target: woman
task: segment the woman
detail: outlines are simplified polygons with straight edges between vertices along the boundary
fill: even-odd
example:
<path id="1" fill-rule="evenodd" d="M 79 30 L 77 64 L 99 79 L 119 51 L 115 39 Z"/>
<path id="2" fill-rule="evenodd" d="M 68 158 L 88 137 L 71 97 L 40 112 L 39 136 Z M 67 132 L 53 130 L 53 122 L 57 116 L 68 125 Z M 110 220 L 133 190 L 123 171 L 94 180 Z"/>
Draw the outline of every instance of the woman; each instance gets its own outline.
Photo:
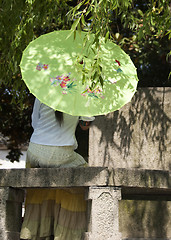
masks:
<path id="1" fill-rule="evenodd" d="M 26 210 L 20 234 L 21 239 L 42 240 L 80 240 L 85 229 L 86 221 L 86 203 L 84 199 L 84 190 L 81 188 L 69 188 L 65 189 L 28 189 L 26 197 Z M 70 115 L 56 111 L 43 104 L 36 98 L 34 105 L 32 116 L 32 124 L 34 131 L 31 137 L 29 147 L 27 152 L 26 167 L 36 168 L 39 167 L 43 168 L 48 167 L 83 167 L 87 164 L 83 157 L 74 151 L 77 147 L 77 142 L 75 136 L 76 127 L 79 121 L 79 117 Z M 87 130 L 94 119 L 94 117 L 82 117 L 80 126 L 83 130 Z"/>

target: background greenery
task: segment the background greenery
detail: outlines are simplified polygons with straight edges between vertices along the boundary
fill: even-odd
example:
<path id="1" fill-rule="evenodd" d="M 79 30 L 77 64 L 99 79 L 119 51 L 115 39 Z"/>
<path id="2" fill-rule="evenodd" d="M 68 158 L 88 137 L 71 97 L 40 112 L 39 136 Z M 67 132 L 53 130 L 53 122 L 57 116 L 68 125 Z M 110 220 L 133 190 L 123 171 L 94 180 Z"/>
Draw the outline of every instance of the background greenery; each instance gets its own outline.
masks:
<path id="1" fill-rule="evenodd" d="M 32 131 L 30 124 L 30 119 L 34 98 L 29 92 L 22 80 L 19 66 L 23 50 L 33 40 L 41 35 L 55 30 L 66 29 L 72 29 L 73 32 L 82 30 L 95 34 L 95 39 L 97 50 L 99 46 L 99 38 L 102 36 L 107 39 L 109 38 L 124 49 L 130 56 L 137 68 L 139 80 L 138 87 L 142 87 L 159 86 L 164 87 L 171 86 L 169 76 L 171 65 L 170 48 L 171 50 L 171 6 L 168 0 L 151 0 L 147 1 L 143 0 L 86 0 L 82 1 L 52 0 L 0 0 L 0 93 L 1 98 L 0 107 L 0 131 L 3 136 L 8 138 L 7 145 L 10 150 L 8 157 L 11 161 L 18 160 L 21 153 L 20 150 L 21 145 L 28 142 Z M 92 83 L 99 80 L 101 76 L 97 60 L 92 63 L 93 73 L 98 72 L 99 78 L 92 79 Z"/>

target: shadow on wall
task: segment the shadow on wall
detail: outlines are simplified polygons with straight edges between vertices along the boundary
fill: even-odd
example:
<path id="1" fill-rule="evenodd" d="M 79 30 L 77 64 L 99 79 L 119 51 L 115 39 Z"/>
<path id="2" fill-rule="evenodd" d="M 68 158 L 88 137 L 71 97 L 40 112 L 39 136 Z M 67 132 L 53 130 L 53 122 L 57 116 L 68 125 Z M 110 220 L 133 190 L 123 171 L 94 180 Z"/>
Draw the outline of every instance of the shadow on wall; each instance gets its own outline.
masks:
<path id="1" fill-rule="evenodd" d="M 170 237 L 171 235 L 169 213 L 171 209 L 169 209 L 169 201 L 150 201 L 130 200 L 123 200 L 125 201 L 120 201 L 119 209 L 120 221 L 120 230 L 122 233 L 122 237 L 125 238 L 148 238 L 152 239 L 156 238 L 165 239 Z"/>
<path id="2" fill-rule="evenodd" d="M 100 153 L 100 166 L 123 167 L 128 167 L 160 169 L 168 169 L 169 167 L 169 137 L 170 137 L 169 133 L 171 121 L 170 116 L 171 116 L 169 102 L 171 98 L 171 88 L 139 88 L 132 101 L 119 110 L 104 116 L 99 116 L 97 117 L 90 135 L 90 164 L 95 166 L 97 162 L 93 162 L 93 157 Z M 92 146 L 92 145 L 94 145 L 94 150 Z"/>

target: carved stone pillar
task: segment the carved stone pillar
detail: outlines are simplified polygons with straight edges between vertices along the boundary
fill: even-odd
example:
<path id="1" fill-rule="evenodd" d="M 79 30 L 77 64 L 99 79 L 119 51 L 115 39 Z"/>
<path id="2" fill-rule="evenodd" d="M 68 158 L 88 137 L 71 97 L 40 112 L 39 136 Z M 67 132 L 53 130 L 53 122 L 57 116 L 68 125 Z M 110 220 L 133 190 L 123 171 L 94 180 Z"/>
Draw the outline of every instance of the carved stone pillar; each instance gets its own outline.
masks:
<path id="1" fill-rule="evenodd" d="M 88 193 L 87 200 L 91 200 L 91 203 L 89 205 L 89 217 L 88 221 L 89 223 L 88 227 L 88 231 L 85 235 L 85 239 L 88 240 L 120 240 L 122 239 L 121 234 L 119 231 L 119 206 L 118 201 L 121 200 L 121 189 L 116 187 L 89 187 L 89 191 Z"/>

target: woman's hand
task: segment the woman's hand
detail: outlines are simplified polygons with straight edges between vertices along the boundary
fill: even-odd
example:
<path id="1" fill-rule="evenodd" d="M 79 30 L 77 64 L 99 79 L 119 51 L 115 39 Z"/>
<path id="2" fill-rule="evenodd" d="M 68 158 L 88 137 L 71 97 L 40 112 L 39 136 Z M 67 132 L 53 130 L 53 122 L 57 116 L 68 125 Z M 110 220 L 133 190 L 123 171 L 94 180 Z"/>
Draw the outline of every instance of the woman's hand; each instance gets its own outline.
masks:
<path id="1" fill-rule="evenodd" d="M 88 130 L 91 124 L 91 121 L 85 121 L 81 120 L 80 119 L 79 124 L 82 130 Z"/>

